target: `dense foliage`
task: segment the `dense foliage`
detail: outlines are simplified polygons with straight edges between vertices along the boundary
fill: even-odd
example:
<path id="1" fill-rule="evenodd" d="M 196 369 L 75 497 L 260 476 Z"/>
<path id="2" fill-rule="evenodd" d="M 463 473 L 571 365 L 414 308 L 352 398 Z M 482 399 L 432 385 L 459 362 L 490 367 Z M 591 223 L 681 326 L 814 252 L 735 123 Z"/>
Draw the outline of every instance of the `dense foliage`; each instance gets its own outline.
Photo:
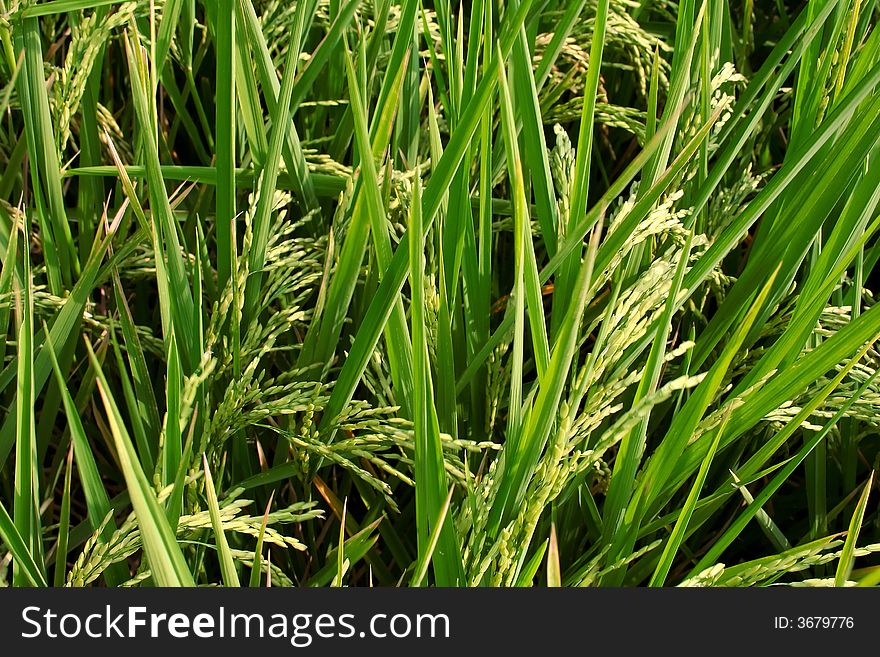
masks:
<path id="1" fill-rule="evenodd" d="M 664 585 L 873 584 L 880 581 L 873 471 L 878 463 L 880 309 L 871 290 L 880 250 L 880 37 L 877 0 L 704 0 L 519 0 L 458 3 L 405 0 L 0 0 L 0 582 L 16 585 Z"/>

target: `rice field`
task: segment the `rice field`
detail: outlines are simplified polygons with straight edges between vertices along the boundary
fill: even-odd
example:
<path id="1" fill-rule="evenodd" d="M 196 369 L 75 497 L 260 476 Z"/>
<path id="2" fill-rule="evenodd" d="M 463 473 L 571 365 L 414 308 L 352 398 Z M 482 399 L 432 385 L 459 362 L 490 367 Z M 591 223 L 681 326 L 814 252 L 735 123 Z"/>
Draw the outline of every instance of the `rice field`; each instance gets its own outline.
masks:
<path id="1" fill-rule="evenodd" d="M 880 528 L 874 472 L 880 461 L 880 310 L 875 293 L 880 252 L 880 3 L 876 0 L 469 0 L 0 0 L 0 586 L 197 586 L 871 586 L 880 583 Z"/>

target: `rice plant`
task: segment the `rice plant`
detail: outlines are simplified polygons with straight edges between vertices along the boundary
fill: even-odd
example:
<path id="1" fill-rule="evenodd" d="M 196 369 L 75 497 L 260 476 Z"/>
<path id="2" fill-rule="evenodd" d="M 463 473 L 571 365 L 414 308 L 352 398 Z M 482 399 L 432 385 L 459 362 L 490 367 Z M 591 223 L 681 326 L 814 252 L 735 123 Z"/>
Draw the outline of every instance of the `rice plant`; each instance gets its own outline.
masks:
<path id="1" fill-rule="evenodd" d="M 337 0 L 0 0 L 0 586 L 848 586 L 880 583 L 880 528 L 874 472 L 880 460 L 880 309 L 874 292 L 880 256 L 880 38 L 877 0 L 648 0 L 490 1 Z"/>

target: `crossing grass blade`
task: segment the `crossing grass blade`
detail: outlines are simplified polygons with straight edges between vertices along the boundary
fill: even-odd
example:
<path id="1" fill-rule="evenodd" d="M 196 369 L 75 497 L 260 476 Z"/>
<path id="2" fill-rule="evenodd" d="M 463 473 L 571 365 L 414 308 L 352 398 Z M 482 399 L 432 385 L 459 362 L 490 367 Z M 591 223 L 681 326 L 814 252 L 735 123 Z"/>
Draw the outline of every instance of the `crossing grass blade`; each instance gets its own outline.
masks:
<path id="1" fill-rule="evenodd" d="M 517 280 L 518 289 L 513 292 L 517 310 L 517 322 L 525 318 L 520 316 L 520 303 L 524 312 L 527 305 L 529 324 L 538 375 L 542 377 L 548 366 L 550 352 L 535 253 L 529 226 L 530 216 L 527 204 L 523 168 L 517 144 L 512 98 L 504 68 L 499 68 L 499 84 L 506 152 L 510 179 L 513 183 L 515 249 L 517 264 L 516 268 L 522 278 Z M 543 190 L 535 189 L 538 195 L 549 195 L 549 166 L 544 159 L 540 164 L 538 171 L 545 170 L 547 188 Z M 549 216 L 549 224 L 543 234 L 555 235 L 556 220 Z M 547 201 L 547 206 L 555 205 L 555 200 L 551 196 Z M 555 239 L 551 239 L 548 250 L 552 250 Z M 535 150 L 546 151 L 542 146 L 534 146 Z M 517 326 L 516 336 L 522 331 Z M 521 378 L 521 374 L 512 379 Z"/>
<path id="2" fill-rule="evenodd" d="M 16 305 L 18 330 L 17 348 L 15 466 L 13 515 L 16 530 L 34 561 L 41 563 L 41 554 L 39 500 L 37 496 L 40 486 L 38 479 L 40 471 L 36 466 L 37 450 L 35 428 L 35 403 L 33 331 L 34 312 L 32 271 L 29 252 L 25 251 L 21 256 L 23 275 L 19 291 L 20 301 Z M 22 572 L 22 566 L 16 561 L 13 570 L 13 585 L 22 585 L 32 577 Z"/>
<path id="3" fill-rule="evenodd" d="M 516 444 L 517 450 L 516 459 L 506 466 L 498 497 L 489 514 L 489 531 L 494 534 L 500 527 L 502 523 L 523 500 L 527 482 L 537 464 L 539 455 L 547 441 L 549 431 L 562 396 L 563 386 L 575 355 L 580 325 L 591 287 L 595 261 L 604 220 L 600 218 L 592 233 L 586 257 L 581 263 L 575 287 L 578 292 L 567 311 L 554 344 L 549 365 L 540 381 L 539 389 L 524 425 L 522 436 Z"/>
<path id="4" fill-rule="evenodd" d="M 539 569 L 549 545 L 549 539 L 541 544 L 532 557 L 524 566 L 519 575 L 516 583 L 517 587 L 529 587 L 533 585 L 534 579 Z"/>
<path id="5" fill-rule="evenodd" d="M 873 378 L 867 381 L 827 423 L 806 442 L 800 450 L 781 467 L 774 477 L 749 504 L 712 547 L 701 559 L 691 573 L 695 574 L 717 560 L 723 552 L 742 531 L 747 524 L 770 498 L 789 478 L 794 471 L 826 436 L 842 417 L 846 411 L 870 385 Z M 804 420 L 818 407 L 820 403 L 815 403 L 803 409 L 788 423 L 779 437 L 784 439 L 794 433 Z M 840 374 L 824 389 L 820 399 L 825 399 L 844 378 Z M 863 348 L 847 365 L 844 371 L 844 375 L 867 353 L 867 348 Z M 739 474 L 744 478 L 754 473 L 755 467 L 750 462 L 744 465 Z"/>
<path id="6" fill-rule="evenodd" d="M 116 335 L 116 326 L 111 324 L 110 331 L 110 341 L 115 359 L 117 371 L 126 407 L 128 411 L 129 423 L 139 458 L 146 471 L 151 473 L 155 471 L 156 455 L 158 441 L 149 439 L 141 417 L 138 403 L 127 367 L 124 361 L 118 339 Z"/>
<path id="7" fill-rule="evenodd" d="M 235 137 L 236 131 L 235 114 L 235 76 L 234 67 L 235 13 L 233 9 L 233 0 L 220 0 L 216 4 L 215 36 L 217 55 L 217 74 L 215 134 L 216 153 L 215 157 L 218 179 L 216 190 L 216 224 L 218 285 L 222 290 L 232 274 L 237 257 L 235 222 Z M 234 354 L 236 361 L 240 356 Z M 239 289 L 234 285 L 233 290 Z"/>
<path id="8" fill-rule="evenodd" d="M 58 538 L 56 544 L 55 562 L 53 576 L 53 585 L 57 588 L 63 586 L 65 581 L 70 527 L 71 486 L 73 463 L 73 449 L 72 444 L 68 451 L 64 476 L 62 500 L 58 528 Z"/>
<path id="9" fill-rule="evenodd" d="M 727 414 L 716 432 L 712 442 L 682 509 L 674 527 L 667 541 L 663 552 L 651 578 L 649 586 L 663 586 L 671 568 L 675 557 L 685 536 L 688 525 L 708 475 L 709 469 L 714 458 L 729 415 Z"/>
<path id="10" fill-rule="evenodd" d="M 260 23 L 251 0 L 243 0 L 236 4 L 237 19 L 253 57 L 257 75 L 270 116 L 276 111 L 280 89 L 280 83 L 272 61 Z M 299 136 L 293 121 L 288 123 L 282 151 L 287 168 L 288 174 L 292 176 L 295 190 L 308 208 L 314 208 L 318 205 L 313 181 L 303 153 Z M 307 5 L 303 3 L 303 12 Z M 291 115 L 295 111 L 290 109 Z"/>
<path id="11" fill-rule="evenodd" d="M 180 359 L 175 334 L 171 332 L 167 357 L 166 384 L 166 414 L 163 428 L 162 463 L 162 474 L 164 483 L 168 484 L 174 482 L 182 462 L 183 443 L 180 422 L 182 375 Z"/>
<path id="12" fill-rule="evenodd" d="M 161 425 L 158 408 L 146 358 L 141 341 L 138 335 L 137 328 L 127 301 L 118 270 L 113 268 L 113 286 L 115 299 L 120 321 L 120 326 L 125 345 L 131 372 L 132 380 L 137 401 L 137 415 L 144 428 L 146 435 L 154 440 L 158 437 Z"/>
<path id="13" fill-rule="evenodd" d="M 369 525 L 361 529 L 361 531 L 345 540 L 343 544 L 343 550 L 350 569 L 362 559 L 378 541 L 378 537 L 374 532 L 383 519 L 379 518 Z M 328 552 L 325 566 L 311 577 L 309 581 L 310 585 L 318 587 L 329 585 L 338 571 L 339 548 L 337 547 Z"/>
<path id="14" fill-rule="evenodd" d="M 272 117 L 266 164 L 262 174 L 256 210 L 252 221 L 254 238 L 247 255 L 249 269 L 252 273 L 246 284 L 243 315 L 245 327 L 255 315 L 266 256 L 266 250 L 269 237 L 271 214 L 273 208 L 282 150 L 282 146 L 289 130 L 288 125 L 290 121 L 290 105 L 299 54 L 299 43 L 297 38 L 289 46 L 278 97 Z M 304 4 L 297 8 L 297 22 L 294 28 L 295 36 L 301 32 L 305 19 Z"/>
<path id="15" fill-rule="evenodd" d="M 606 530 L 611 527 L 617 530 L 606 534 L 611 546 L 612 563 L 635 542 L 635 533 L 632 528 L 640 524 L 644 516 L 645 508 L 676 472 L 681 451 L 688 443 L 712 400 L 715 396 L 734 358 L 770 292 L 777 270 L 769 276 L 764 286 L 752 303 L 747 316 L 726 345 L 723 352 L 672 422 L 665 439 L 647 461 L 635 495 L 638 502 L 628 509 L 624 517 L 606 525 Z M 621 568 L 613 571 L 606 579 L 609 583 L 620 583 L 626 569 Z M 700 441 L 705 443 L 707 439 L 704 434 Z"/>
<path id="16" fill-rule="evenodd" d="M 577 142 L 579 146 L 577 152 L 570 197 L 570 213 L 569 220 L 564 232 L 566 237 L 570 236 L 580 218 L 587 213 L 588 199 L 591 170 L 596 101 L 610 4 L 608 0 L 598 0 L 596 7 L 594 29 L 590 49 L 588 70 L 584 88 L 584 94 Z M 554 329 L 551 333 L 554 343 L 559 330 L 559 323 L 565 315 L 565 308 L 568 301 L 575 294 L 574 289 L 575 278 L 582 252 L 582 241 L 565 257 L 554 285 L 559 294 L 554 296 L 557 307 L 553 313 Z M 674 110 L 675 103 L 671 100 L 670 111 Z"/>
<path id="17" fill-rule="evenodd" d="M 834 578 L 834 584 L 838 587 L 845 586 L 852 571 L 858 537 L 864 521 L 869 496 L 874 480 L 873 470 L 864 486 L 849 525 L 846 539 L 842 548 Z"/>
<path id="18" fill-rule="evenodd" d="M 240 586 L 236 568 L 223 527 L 220 515 L 220 507 L 206 455 L 203 454 L 203 461 L 205 484 L 205 492 L 218 552 L 224 585 L 228 587 L 236 587 Z M 256 568 L 259 573 L 259 565 L 257 564 Z"/>
<path id="19" fill-rule="evenodd" d="M 20 533 L 5 507 L 0 502 L 0 537 L 18 565 L 22 578 L 31 586 L 46 587 L 47 583 L 45 577 L 33 557 L 24 539 Z"/>
<path id="20" fill-rule="evenodd" d="M 103 481 L 75 401 L 71 395 L 66 381 L 54 353 L 51 337 L 47 337 L 47 343 L 57 384 L 61 394 L 64 409 L 69 428 L 74 461 L 76 465 L 79 482 L 82 487 L 88 514 L 87 520 L 94 532 L 104 525 L 97 539 L 104 542 L 109 541 L 117 527 L 111 515 L 112 509 L 110 499 Z M 117 586 L 128 579 L 126 569 L 119 564 L 114 564 L 105 571 L 105 580 L 109 586 Z"/>
<path id="21" fill-rule="evenodd" d="M 165 510 L 169 525 L 173 528 L 178 525 L 182 509 L 183 498 L 188 470 L 187 466 L 191 461 L 194 450 L 194 442 L 196 422 L 198 415 L 198 407 L 193 413 L 184 447 L 174 480 L 172 491 L 166 503 Z"/>
<path id="22" fill-rule="evenodd" d="M 7 299 L 12 297 L 13 283 L 19 261 L 18 252 L 18 243 L 20 230 L 17 224 L 12 224 L 2 268 L 0 272 L 0 298 Z M 0 308 L 0 362 L 5 361 L 7 342 L 12 305 L 11 303 L 1 303 Z"/>
<path id="23" fill-rule="evenodd" d="M 19 29 L 15 32 L 18 50 L 24 52 L 24 71 L 18 78 L 20 95 L 26 100 L 24 114 L 32 181 L 37 197 L 37 216 L 46 246 L 46 267 L 50 288 L 57 294 L 72 284 L 74 275 L 79 273 L 79 265 L 63 199 L 60 175 L 61 168 L 56 149 L 43 66 L 43 59 L 39 19 L 21 17 Z"/>
<path id="24" fill-rule="evenodd" d="M 513 184 L 516 203 L 514 231 L 515 235 L 514 262 L 515 279 L 511 293 L 514 319 L 512 365 L 510 387 L 508 417 L 506 432 L 512 445 L 517 443 L 523 427 L 523 392 L 522 387 L 523 371 L 526 297 L 525 290 L 525 254 L 526 244 L 524 208 L 525 202 L 524 183 L 520 160 L 515 146 L 512 104 L 503 66 L 499 70 L 500 95 L 505 123 L 505 142 L 510 178 Z M 539 330 L 543 330 L 543 323 L 534 327 Z"/>
<path id="25" fill-rule="evenodd" d="M 428 544 L 425 551 L 417 565 L 412 579 L 410 585 L 412 587 L 419 587 L 426 579 L 433 555 L 438 543 L 442 529 L 445 523 L 454 491 L 454 488 L 451 488 L 440 510 L 440 514 L 433 524 Z"/>
<path id="26" fill-rule="evenodd" d="M 127 431 L 101 366 L 90 344 L 86 341 L 86 348 L 97 377 L 97 386 L 105 409 L 107 422 L 112 433 L 120 466 L 123 472 L 142 535 L 146 554 L 149 560 L 152 577 L 159 586 L 173 587 L 194 586 L 194 581 L 181 549 L 138 460 L 136 452 Z"/>
<path id="27" fill-rule="evenodd" d="M 432 376 L 430 372 L 424 314 L 424 267 L 423 250 L 424 234 L 420 182 L 417 175 L 408 230 L 410 249 L 410 278 L 412 290 L 411 322 L 413 359 L 413 390 L 415 415 L 414 422 L 416 502 L 419 530 L 418 538 L 419 562 L 426 565 L 432 561 L 437 585 L 451 586 L 462 583 L 462 566 L 452 524 L 448 522 L 444 511 L 443 492 L 446 488 L 446 476 L 439 427 L 433 395 Z M 437 537 L 431 538 L 436 531 Z"/>
<path id="28" fill-rule="evenodd" d="M 196 346 L 194 342 L 194 310 L 192 294 L 185 266 L 177 228 L 161 172 L 156 135 L 157 130 L 153 99 L 148 95 L 153 83 L 148 83 L 149 67 L 141 46 L 130 38 L 126 40 L 127 61 L 132 83 L 132 96 L 139 127 L 144 134 L 143 147 L 151 212 L 155 218 L 154 229 L 159 231 L 159 238 L 153 240 L 160 248 L 161 257 L 166 260 L 169 285 L 164 288 L 169 291 L 170 308 L 181 354 L 181 360 L 187 373 L 193 370 L 196 360 Z"/>
<path id="29" fill-rule="evenodd" d="M 369 358 L 387 322 L 398 294 L 405 281 L 409 257 L 409 242 L 405 239 L 396 250 L 389 267 L 369 305 L 353 345 L 340 372 L 325 414 L 325 421 L 332 423 L 342 409 L 350 400 L 367 364 Z M 489 104 L 496 83 L 491 77 L 496 75 L 502 59 L 496 54 L 492 58 L 476 91 L 462 114 L 456 131 L 445 148 L 439 162 L 434 165 L 431 177 L 424 190 L 422 208 L 425 231 L 429 229 L 438 210 L 444 191 L 451 181 L 482 118 L 482 112 Z M 530 2 L 526 0 L 520 4 L 516 12 L 506 16 L 502 26 L 499 52 L 503 58 L 512 48 L 514 38 L 525 19 Z"/>
<path id="30" fill-rule="evenodd" d="M 125 0 L 51 0 L 31 5 L 25 8 L 22 12 L 23 16 L 30 17 L 48 16 L 86 9 L 94 9 L 105 6 L 119 4 Z"/>
<path id="31" fill-rule="evenodd" d="M 360 159 L 363 175 L 360 179 L 362 194 L 357 196 L 353 213 L 357 215 L 363 212 L 370 218 L 370 233 L 374 246 L 377 264 L 382 272 L 389 267 L 392 259 L 391 242 L 386 226 L 386 214 L 379 188 L 373 181 L 378 179 L 374 158 L 378 156 L 381 147 L 389 138 L 397 105 L 394 99 L 399 94 L 403 68 L 392 84 L 392 93 L 386 106 L 386 113 L 376 118 L 377 130 L 371 147 L 368 136 L 366 111 L 358 89 L 358 82 L 346 43 L 345 65 L 351 96 L 351 105 L 358 151 L 362 154 Z M 386 332 L 386 343 L 389 354 L 391 373 L 396 386 L 400 390 L 405 413 L 410 407 L 411 394 L 408 382 L 404 381 L 403 373 L 409 370 L 412 356 L 405 346 L 409 341 L 402 303 L 398 299 L 392 312 L 391 321 Z"/>
<path id="32" fill-rule="evenodd" d="M 256 588 L 260 586 L 260 582 L 262 562 L 262 552 L 266 528 L 268 523 L 268 518 L 274 493 L 274 491 L 270 496 L 264 513 L 256 543 L 249 582 L 249 588 Z"/>
<path id="33" fill-rule="evenodd" d="M 549 544 L 547 552 L 547 586 L 557 588 L 562 586 L 561 575 L 561 571 L 558 542 L 555 524 L 551 525 Z"/>
<path id="34" fill-rule="evenodd" d="M 814 379 L 812 374 L 832 361 L 836 364 L 855 353 L 875 336 L 880 328 L 880 313 L 874 312 L 872 308 L 814 349 L 808 352 L 793 365 L 753 394 L 744 404 L 732 411 L 727 431 L 722 439 L 720 449 L 727 447 L 749 427 L 753 427 L 770 407 L 776 408 L 795 391 L 805 389 Z M 656 510 L 672 489 L 697 468 L 702 459 L 701 443 L 693 443 L 684 450 L 678 461 L 678 471 L 668 483 L 668 489 L 652 504 L 652 511 Z"/>

